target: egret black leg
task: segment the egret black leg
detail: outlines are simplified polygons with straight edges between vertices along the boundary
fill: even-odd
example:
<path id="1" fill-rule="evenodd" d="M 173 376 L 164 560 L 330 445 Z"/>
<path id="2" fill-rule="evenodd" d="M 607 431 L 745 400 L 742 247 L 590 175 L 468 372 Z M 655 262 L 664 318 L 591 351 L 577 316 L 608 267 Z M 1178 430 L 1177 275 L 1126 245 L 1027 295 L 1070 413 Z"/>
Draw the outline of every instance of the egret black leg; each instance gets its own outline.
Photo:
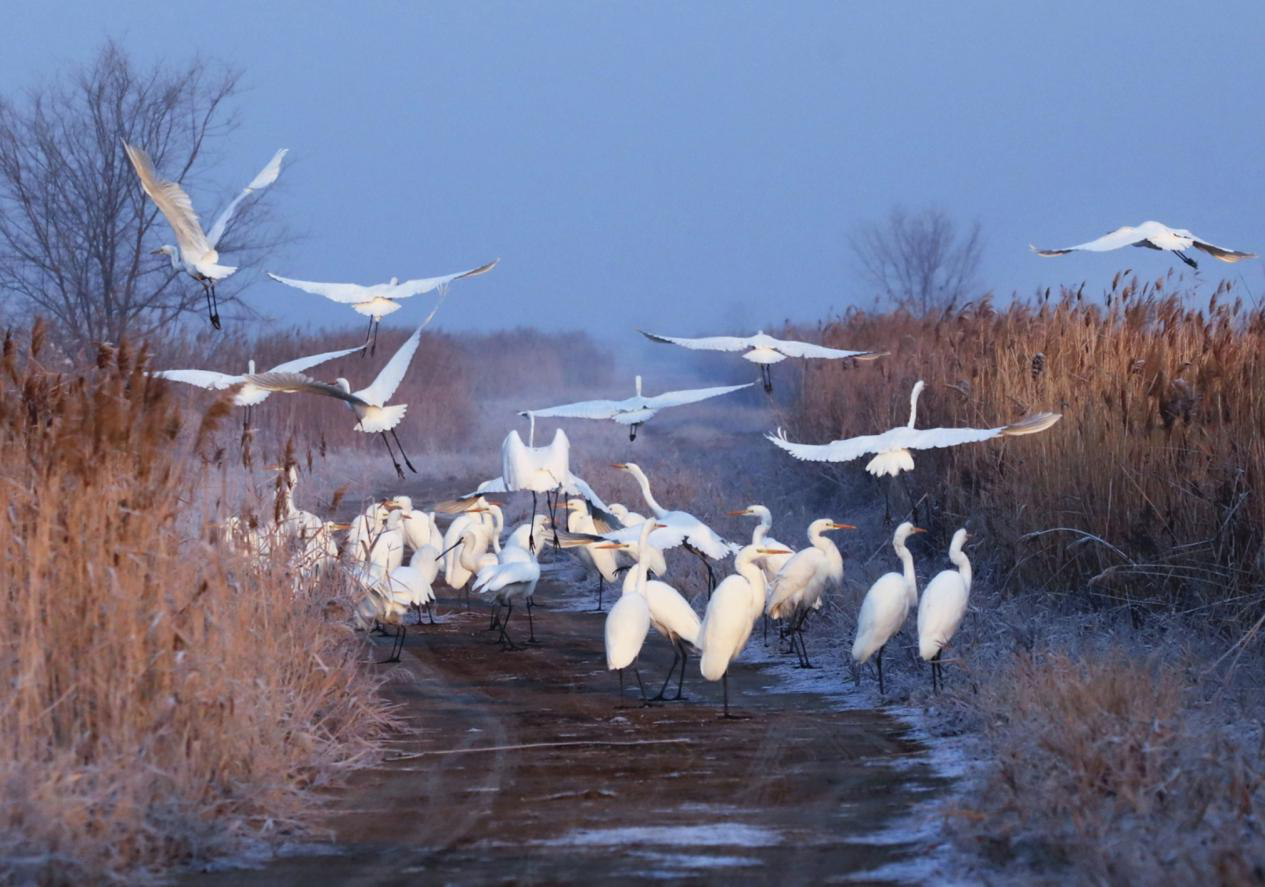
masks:
<path id="1" fill-rule="evenodd" d="M 429 623 L 433 625 L 436 624 L 433 611 L 434 607 L 433 601 L 427 603 L 426 606 L 427 614 L 428 612 Z"/>
<path id="2" fill-rule="evenodd" d="M 1198 266 L 1196 261 L 1191 258 L 1181 251 L 1174 251 L 1175 255 L 1179 258 L 1186 264 L 1192 268 L 1197 270 Z"/>
<path id="3" fill-rule="evenodd" d="M 636 438 L 638 425 L 633 423 L 629 428 L 629 441 L 635 441 Z"/>
<path id="4" fill-rule="evenodd" d="M 534 552 L 535 551 L 534 536 L 534 519 L 537 507 L 537 493 L 532 490 L 532 512 L 529 521 L 529 549 Z"/>
<path id="5" fill-rule="evenodd" d="M 647 698 L 643 682 L 639 673 L 638 667 L 634 663 L 633 670 L 638 682 L 643 706 L 647 706 L 651 704 L 651 700 Z"/>
<path id="6" fill-rule="evenodd" d="M 683 678 L 688 660 L 688 653 L 684 641 L 678 640 L 677 645 L 680 652 L 681 662 L 680 668 L 678 674 L 678 688 L 674 700 L 681 700 L 683 697 L 682 692 Z"/>
<path id="7" fill-rule="evenodd" d="M 527 612 L 529 620 L 529 638 L 527 643 L 534 644 L 540 643 L 534 638 L 534 625 L 532 613 L 533 607 L 531 598 L 527 598 Z"/>
<path id="8" fill-rule="evenodd" d="M 679 650 L 674 643 L 673 648 L 674 657 L 672 663 L 659 692 L 656 696 L 651 699 L 655 700 L 665 700 L 665 691 L 676 669 L 680 657 Z"/>
<path id="9" fill-rule="evenodd" d="M 395 442 L 397 447 L 407 466 L 413 473 L 417 473 L 416 467 L 414 467 L 404 451 L 401 443 L 395 430 L 391 428 L 391 435 Z"/>
<path id="10" fill-rule="evenodd" d="M 603 608 L 604 584 L 604 577 L 599 571 L 599 595 L 597 607 L 597 611 L 601 612 Z"/>
<path id="11" fill-rule="evenodd" d="M 520 649 L 512 640 L 508 633 L 508 626 L 512 613 L 512 601 L 509 601 L 504 619 L 500 627 L 501 631 L 500 636 L 500 640 L 505 650 L 511 651 Z"/>
<path id="12" fill-rule="evenodd" d="M 373 324 L 373 338 L 370 353 L 371 356 L 376 354 L 376 345 L 380 328 L 380 318 L 376 318 Z"/>
<path id="13" fill-rule="evenodd" d="M 369 319 L 365 342 L 362 351 L 362 357 L 367 356 L 373 332 L 374 319 L 371 315 Z"/>
<path id="14" fill-rule="evenodd" d="M 381 433 L 381 436 L 387 449 L 398 476 L 402 480 L 406 478 L 401 466 L 395 456 L 394 452 L 391 447 L 390 442 L 385 433 Z"/>
<path id="15" fill-rule="evenodd" d="M 209 285 L 209 290 L 212 307 L 212 312 L 211 319 L 213 327 L 218 330 L 222 329 L 220 317 L 218 311 L 218 304 L 215 283 L 211 282 Z"/>

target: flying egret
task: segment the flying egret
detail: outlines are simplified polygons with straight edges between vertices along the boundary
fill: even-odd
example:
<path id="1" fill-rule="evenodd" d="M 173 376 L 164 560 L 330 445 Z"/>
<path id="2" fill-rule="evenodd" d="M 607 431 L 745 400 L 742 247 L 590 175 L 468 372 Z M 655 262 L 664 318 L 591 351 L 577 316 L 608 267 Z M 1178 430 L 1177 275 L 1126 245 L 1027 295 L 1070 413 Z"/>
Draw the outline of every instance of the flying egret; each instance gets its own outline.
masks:
<path id="1" fill-rule="evenodd" d="M 883 356 L 883 352 L 842 350 L 795 340 L 781 340 L 768 335 L 761 330 L 754 335 L 745 337 L 717 336 L 692 338 L 667 336 L 650 333 L 643 330 L 642 334 L 652 341 L 680 346 L 694 350 L 707 350 L 725 352 L 740 352 L 743 359 L 759 366 L 765 392 L 772 392 L 771 366 L 788 358 L 873 360 Z"/>
<path id="2" fill-rule="evenodd" d="M 696 517 L 686 512 L 665 509 L 657 501 L 652 494 L 647 476 L 636 463 L 620 463 L 613 466 L 632 475 L 640 487 L 644 499 L 658 523 L 663 525 L 651 538 L 651 543 L 661 551 L 683 545 L 686 550 L 698 557 L 705 567 L 708 578 L 707 588 L 709 598 L 716 583 L 710 561 L 724 559 L 737 551 L 738 547 L 722 537 Z M 631 527 L 609 535 L 618 541 L 627 541 Z"/>
<path id="3" fill-rule="evenodd" d="M 880 693 L 884 692 L 882 668 L 882 654 L 886 644 L 903 626 L 911 610 L 918 605 L 917 581 L 912 555 L 906 545 L 907 537 L 925 531 L 907 521 L 897 526 L 892 544 L 902 564 L 902 573 L 890 572 L 882 575 L 871 586 L 864 597 L 859 613 L 855 637 L 851 652 L 854 670 L 858 668 L 877 653 L 876 662 Z"/>
<path id="4" fill-rule="evenodd" d="M 349 304 L 356 312 L 369 317 L 369 325 L 364 348 L 375 353 L 377 335 L 381 319 L 401 308 L 398 300 L 439 290 L 443 291 L 453 281 L 480 275 L 492 270 L 500 260 L 496 259 L 478 267 L 441 276 L 401 281 L 393 277 L 386 283 L 372 285 L 315 282 L 291 279 L 267 271 L 270 278 L 285 285 L 344 304 Z"/>
<path id="5" fill-rule="evenodd" d="M 811 668 L 802 634 L 804 621 L 811 610 L 815 609 L 828 587 L 841 585 L 843 576 L 843 559 L 837 547 L 824 533 L 839 530 L 856 530 L 854 525 L 823 518 L 813 521 L 808 528 L 807 535 L 810 546 L 795 553 L 784 565 L 775 577 L 769 589 L 765 611 L 771 618 L 785 620 L 792 647 L 799 657 L 799 667 Z"/>
<path id="6" fill-rule="evenodd" d="M 398 388 L 419 345 L 421 332 L 434 316 L 437 305 L 384 366 L 369 386 L 353 392 L 347 379 L 339 377 L 333 385 L 321 382 L 299 373 L 268 373 L 247 375 L 247 381 L 264 390 L 290 393 L 305 392 L 333 397 L 345 401 L 358 418 L 354 430 L 365 433 L 380 433 L 399 477 L 405 476 L 387 437 L 387 431 L 392 436 L 406 465 L 416 474 L 415 468 L 404 452 L 395 429 L 405 415 L 407 404 L 387 405 L 388 401 Z"/>
<path id="7" fill-rule="evenodd" d="M 1037 433 L 1048 429 L 1060 420 L 1061 414 L 1049 412 L 1034 413 L 1008 425 L 991 428 L 943 428 L 915 429 L 918 397 L 926 385 L 921 379 L 913 387 L 910 399 L 910 416 L 907 424 L 876 435 L 866 435 L 815 445 L 790 442 L 780 427 L 775 434 L 765 435 L 771 442 L 800 460 L 823 462 L 847 462 L 874 453 L 865 469 L 875 477 L 890 476 L 894 478 L 904 471 L 910 471 L 915 467 L 911 450 L 938 448 L 983 441 L 998 437 L 1020 436 Z M 890 506 L 884 519 L 890 519 Z"/>
<path id="8" fill-rule="evenodd" d="M 949 560 L 959 569 L 941 571 L 926 586 L 918 606 L 917 622 L 920 657 L 931 662 L 932 672 L 933 692 L 943 687 L 941 655 L 943 649 L 956 633 L 966 612 L 972 579 L 972 568 L 968 558 L 962 549 L 970 535 L 964 528 L 955 531 L 949 550 Z"/>
<path id="9" fill-rule="evenodd" d="M 755 383 L 673 391 L 653 396 L 647 396 L 642 394 L 642 377 L 638 374 L 635 378 L 635 394 L 623 400 L 597 400 L 567 404 L 543 409 L 521 411 L 518 415 L 548 418 L 577 418 L 597 420 L 610 420 L 629 427 L 629 440 L 635 440 L 638 428 L 661 410 L 694 403 L 750 387 Z"/>
<path id="10" fill-rule="evenodd" d="M 249 427 L 253 408 L 267 399 L 272 392 L 257 386 L 248 378 L 256 374 L 255 360 L 249 359 L 246 374 L 236 375 L 207 370 L 191 369 L 160 370 L 151 372 L 152 376 L 212 390 L 223 390 L 236 386 L 241 386 L 233 398 L 233 405 L 247 407 L 245 423 Z M 297 358 L 274 366 L 266 373 L 299 373 L 316 366 L 360 350 L 361 346 L 355 346 L 350 348 Z"/>
<path id="11" fill-rule="evenodd" d="M 154 252 L 167 255 L 174 269 L 188 274 L 202 285 L 207 301 L 208 315 L 214 328 L 221 329 L 215 290 L 216 282 L 233 274 L 238 268 L 219 264 L 219 255 L 216 249 L 240 204 L 251 194 L 272 184 L 279 177 L 282 161 L 289 149 L 280 149 L 247 187 L 222 211 L 209 232 L 204 233 L 190 198 L 178 182 L 163 180 L 145 151 L 124 141 L 124 149 L 146 193 L 154 202 L 173 230 L 179 247 L 164 244 Z"/>
<path id="12" fill-rule="evenodd" d="M 1175 229 L 1156 221 L 1146 221 L 1136 226 L 1124 226 L 1094 240 L 1066 248 L 1052 249 L 1040 249 L 1030 243 L 1030 249 L 1038 255 L 1045 257 L 1059 256 L 1074 251 L 1106 252 L 1128 246 L 1170 251 L 1192 268 L 1197 269 L 1197 263 L 1182 251 L 1192 247 L 1196 248 L 1224 262 L 1231 263 L 1255 257 L 1255 253 L 1234 250 L 1217 246 L 1202 239 L 1185 229 Z"/>
<path id="13" fill-rule="evenodd" d="M 749 544 L 735 555 L 735 574 L 728 576 L 717 586 L 708 603 L 699 633 L 701 650 L 700 673 L 708 681 L 723 681 L 723 717 L 732 719 L 728 704 L 727 675 L 730 665 L 744 649 L 765 598 L 765 579 L 763 571 L 755 560 L 763 555 L 791 554 L 783 549 L 763 549 Z"/>
<path id="14" fill-rule="evenodd" d="M 638 546 L 639 557 L 625 581 L 621 595 L 607 614 L 604 624 L 604 645 L 608 670 L 618 670 L 620 683 L 619 695 L 622 703 L 624 692 L 624 669 L 631 666 L 637 679 L 643 705 L 650 705 L 636 662 L 651 625 L 649 605 L 644 593 L 646 578 L 647 560 L 639 555 L 646 549 L 649 537 L 657 525 L 653 522 L 645 522 L 640 531 Z"/>
<path id="15" fill-rule="evenodd" d="M 637 557 L 624 580 L 623 594 L 639 590 L 647 602 L 652 627 L 667 639 L 673 650 L 674 658 L 660 691 L 653 700 L 665 699 L 664 694 L 672 676 L 679 666 L 677 693 L 673 700 L 681 700 L 684 673 L 688 660 L 687 645 L 699 648 L 700 618 L 684 597 L 673 587 L 659 580 L 649 580 L 646 575 L 653 562 L 652 554 L 655 550 L 648 540 L 651 532 L 641 526 L 636 544 L 628 542 L 608 542 L 595 544 L 594 548 L 601 552 L 613 550 L 632 551 Z"/>

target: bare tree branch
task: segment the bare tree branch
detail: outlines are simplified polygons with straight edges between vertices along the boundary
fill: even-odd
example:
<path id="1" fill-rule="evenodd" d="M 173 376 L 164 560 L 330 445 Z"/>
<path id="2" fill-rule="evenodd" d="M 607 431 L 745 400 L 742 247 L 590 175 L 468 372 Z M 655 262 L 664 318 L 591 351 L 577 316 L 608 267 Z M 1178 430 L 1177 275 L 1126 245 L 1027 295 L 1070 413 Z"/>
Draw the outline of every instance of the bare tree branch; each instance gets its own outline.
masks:
<path id="1" fill-rule="evenodd" d="M 849 241 L 860 273 L 885 298 L 898 305 L 920 313 L 943 308 L 967 298 L 978 285 L 978 273 L 983 245 L 979 222 L 959 234 L 957 226 L 943 211 L 929 208 L 913 215 L 900 208 L 894 208 L 884 223 L 868 222 L 857 229 Z"/>

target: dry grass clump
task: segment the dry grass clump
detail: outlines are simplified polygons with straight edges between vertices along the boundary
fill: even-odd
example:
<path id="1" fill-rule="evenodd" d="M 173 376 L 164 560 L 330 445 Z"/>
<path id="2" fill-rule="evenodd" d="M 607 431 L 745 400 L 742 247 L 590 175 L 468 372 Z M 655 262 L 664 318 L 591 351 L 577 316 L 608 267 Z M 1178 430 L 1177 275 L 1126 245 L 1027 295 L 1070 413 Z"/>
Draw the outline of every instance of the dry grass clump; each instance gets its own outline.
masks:
<path id="1" fill-rule="evenodd" d="M 833 360 L 808 363 L 790 413 L 796 438 L 813 442 L 875 431 L 906 422 L 910 387 L 921 377 L 929 384 L 919 404 L 919 425 L 999 425 L 1038 409 L 1062 411 L 1063 422 L 1036 436 L 918 453 L 914 494 L 928 493 L 934 512 L 972 516 L 1002 563 L 1014 564 L 1007 586 L 1089 589 L 1100 596 L 1170 606 L 1194 600 L 1218 605 L 1208 615 L 1240 625 L 1260 615 L 1259 586 L 1265 578 L 1265 496 L 1258 495 L 1265 471 L 1265 308 L 1247 309 L 1224 282 L 1203 308 L 1188 307 L 1166 277 L 1147 284 L 1118 275 L 1102 306 L 1084 301 L 1077 290 L 996 309 L 988 299 L 929 315 L 848 313 L 820 328 L 825 345 L 888 349 L 890 357 L 854 368 Z"/>
<path id="2" fill-rule="evenodd" d="M 0 649 L 0 683 L 8 689 L 0 709 L 0 880 L 84 883 L 112 878 L 133 881 L 178 863 L 240 848 L 245 841 L 293 833 L 314 810 L 311 788 L 377 753 L 375 738 L 385 725 L 374 681 L 359 664 L 350 635 L 324 619 L 322 609 L 337 588 L 299 586 L 280 561 L 257 570 L 199 532 L 200 517 L 186 513 L 205 468 L 187 450 L 171 388 L 144 375 L 145 353 L 103 347 L 95 367 L 72 374 L 51 373 L 39 365 L 41 334 L 38 324 L 25 350 L 8 336 L 0 363 L 0 477 L 6 505 L 0 512 L 0 620 L 8 629 Z M 199 443 L 228 410 L 221 402 L 209 411 Z"/>
<path id="3" fill-rule="evenodd" d="M 1211 878 L 1220 883 L 1258 883 L 1265 878 L 1265 838 L 1260 829 L 1262 775 L 1258 743 L 1222 718 L 1200 710 L 1178 668 L 1132 657 L 1123 647 L 1108 647 L 1074 659 L 1063 653 L 1020 653 L 981 684 L 977 702 L 993 757 L 988 766 L 991 778 L 977 797 L 978 809 L 960 810 L 972 840 L 996 863 L 1014 863 L 1056 873 L 1075 872 L 1077 882 L 1132 884 L 1193 883 Z"/>

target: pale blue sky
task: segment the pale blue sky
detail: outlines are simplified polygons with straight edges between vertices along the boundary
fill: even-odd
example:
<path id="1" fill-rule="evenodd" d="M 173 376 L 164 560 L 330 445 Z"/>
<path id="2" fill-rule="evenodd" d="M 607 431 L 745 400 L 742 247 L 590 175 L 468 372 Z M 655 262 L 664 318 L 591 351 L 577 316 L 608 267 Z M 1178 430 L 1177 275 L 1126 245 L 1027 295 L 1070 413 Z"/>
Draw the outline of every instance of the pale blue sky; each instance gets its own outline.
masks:
<path id="1" fill-rule="evenodd" d="M 1157 274 L 1177 264 L 1169 255 L 1145 251 L 1043 260 L 1028 253 L 1028 242 L 1062 246 L 1153 217 L 1231 247 L 1261 251 L 1265 244 L 1261 186 L 1264 6 L 1257 2 L 1220 3 L 1214 17 L 1187 3 L 577 3 L 223 2 L 195 5 L 167 2 L 13 4 L 7 9 L 0 79 L 11 90 L 88 57 L 110 35 L 142 59 L 180 61 L 196 50 L 245 70 L 241 129 L 214 177 L 226 187 L 240 187 L 279 146 L 290 147 L 292 163 L 271 201 L 302 237 L 266 266 L 296 278 L 366 281 L 444 273 L 501 256 L 493 275 L 456 285 L 440 320 L 449 329 L 533 324 L 608 333 L 643 325 L 665 332 L 736 331 L 789 317 L 806 320 L 871 296 L 855 273 L 846 237 L 859 221 L 884 216 L 893 204 L 940 206 L 964 221 L 979 219 L 987 236 L 984 282 L 1000 293 L 1086 279 L 1094 292 L 1125 264 Z M 348 310 L 259 278 L 245 291 L 247 300 L 278 317 L 329 324 L 355 320 Z M 1200 256 L 1207 279 L 1242 273 L 1256 291 L 1264 280 L 1259 262 L 1230 267 Z M 420 303 L 391 318 L 407 324 L 421 317 Z"/>

